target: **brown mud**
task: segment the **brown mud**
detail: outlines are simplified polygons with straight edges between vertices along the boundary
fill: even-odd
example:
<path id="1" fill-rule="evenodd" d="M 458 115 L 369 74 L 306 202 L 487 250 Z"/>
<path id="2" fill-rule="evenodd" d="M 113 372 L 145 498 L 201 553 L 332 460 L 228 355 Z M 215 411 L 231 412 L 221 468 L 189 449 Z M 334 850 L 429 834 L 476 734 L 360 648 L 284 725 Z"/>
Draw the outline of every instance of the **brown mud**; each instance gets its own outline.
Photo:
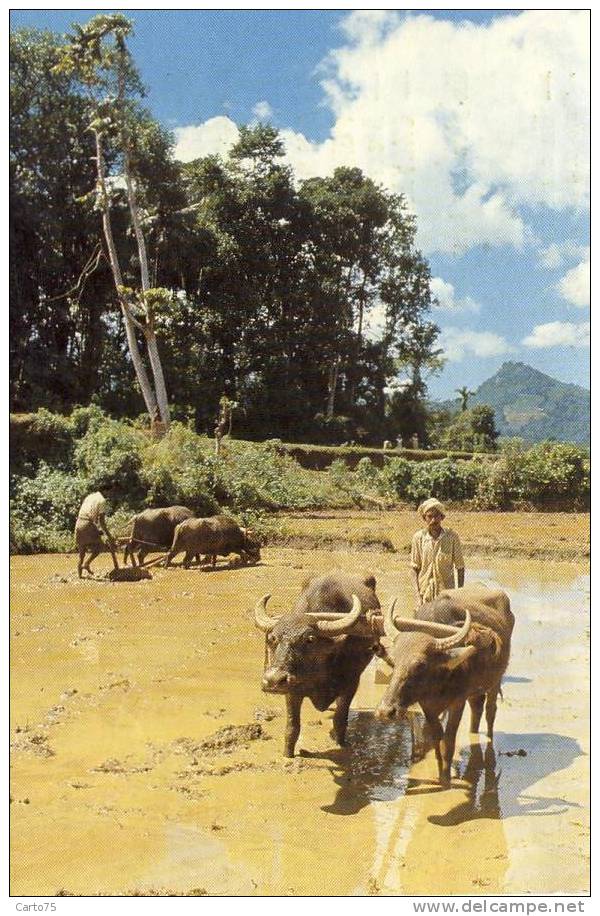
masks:
<path id="1" fill-rule="evenodd" d="M 487 556 L 569 559 L 586 559 L 589 555 L 589 514 L 552 512 L 484 512 L 449 506 L 448 511 L 448 523 L 459 531 L 466 553 Z M 415 509 L 403 507 L 385 511 L 327 510 L 285 514 L 269 536 L 270 543 L 280 546 L 320 549 L 386 551 L 402 553 L 409 551 L 412 536 L 419 523 Z"/>
<path id="2" fill-rule="evenodd" d="M 320 714 L 305 700 L 299 756 L 289 761 L 282 756 L 284 701 L 259 691 L 264 652 L 263 635 L 253 626 L 252 607 L 257 598 L 270 591 L 274 611 L 290 606 L 307 572 L 366 565 L 375 572 L 381 601 L 396 593 L 410 610 L 410 589 L 404 560 L 395 554 L 266 548 L 258 567 L 210 570 L 154 569 L 152 581 L 114 584 L 76 579 L 72 555 L 12 558 L 11 661 L 11 738 L 12 894 L 269 895 L 529 894 L 584 893 L 588 887 L 588 618 L 587 567 L 581 562 L 469 558 L 468 578 L 498 582 L 509 592 L 517 620 L 513 654 L 499 707 L 494 748 L 460 730 L 452 788 L 442 791 L 435 781 L 435 763 L 422 740 L 420 716 L 389 727 L 377 722 L 370 712 L 383 691 L 374 666 L 366 671 L 351 712 L 348 746 L 340 750 L 329 737 L 331 710 Z M 98 574 L 110 565 L 108 557 L 96 560 Z"/>

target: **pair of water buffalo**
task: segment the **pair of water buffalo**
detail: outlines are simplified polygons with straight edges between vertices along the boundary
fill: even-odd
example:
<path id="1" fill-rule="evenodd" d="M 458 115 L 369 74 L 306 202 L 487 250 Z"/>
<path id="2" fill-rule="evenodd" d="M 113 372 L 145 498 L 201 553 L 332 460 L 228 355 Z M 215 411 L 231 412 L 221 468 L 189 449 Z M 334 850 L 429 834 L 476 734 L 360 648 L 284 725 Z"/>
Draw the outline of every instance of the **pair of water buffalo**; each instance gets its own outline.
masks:
<path id="1" fill-rule="evenodd" d="M 305 696 L 322 712 L 336 699 L 332 736 L 340 745 L 344 745 L 350 704 L 358 687 L 360 676 L 375 654 L 385 659 L 392 668 L 391 680 L 375 713 L 380 720 L 389 721 L 401 716 L 415 702 L 421 705 L 434 743 L 440 782 L 448 785 L 458 726 L 467 700 L 471 708 L 471 731 L 477 733 L 485 705 L 488 738 L 492 740 L 498 692 L 508 663 L 514 618 L 505 592 L 478 585 L 443 592 L 434 601 L 419 608 L 417 618 L 402 618 L 395 614 L 396 599 L 384 614 L 375 592 L 375 577 L 336 573 L 307 579 L 293 610 L 275 619 L 266 610 L 268 594 L 255 605 L 255 624 L 266 633 L 266 656 L 262 687 L 265 692 L 286 694 L 287 714 L 284 754 L 293 756 L 300 729 L 300 709 Z M 448 713 L 445 729 L 439 720 L 443 712 Z M 381 644 L 384 637 L 390 647 Z"/>
<path id="2" fill-rule="evenodd" d="M 167 567 L 177 554 L 185 552 L 183 564 L 187 569 L 193 558 L 199 559 L 203 554 L 212 559 L 213 569 L 216 564 L 217 556 L 226 556 L 232 553 L 239 554 L 243 562 L 258 562 L 260 558 L 260 545 L 250 531 L 239 526 L 235 520 L 225 515 L 197 519 L 191 510 L 180 505 L 159 509 L 148 509 L 134 516 L 131 534 L 124 550 L 124 562 L 131 560 L 132 565 L 136 565 L 136 553 L 138 565 L 142 565 L 147 554 L 159 550 L 168 550 L 165 560 Z"/>

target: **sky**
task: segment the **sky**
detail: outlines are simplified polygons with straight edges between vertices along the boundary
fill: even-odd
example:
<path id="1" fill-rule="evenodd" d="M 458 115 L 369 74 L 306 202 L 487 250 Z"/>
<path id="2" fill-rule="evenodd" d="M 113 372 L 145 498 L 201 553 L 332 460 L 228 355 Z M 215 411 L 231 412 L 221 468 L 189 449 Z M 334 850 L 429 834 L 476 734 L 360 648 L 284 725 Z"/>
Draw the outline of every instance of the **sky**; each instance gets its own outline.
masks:
<path id="1" fill-rule="evenodd" d="M 391 191 L 404 193 L 418 224 L 417 243 L 430 262 L 433 290 L 440 304 L 433 310 L 446 360 L 442 373 L 429 380 L 430 394 L 437 398 L 452 397 L 457 386 L 475 388 L 508 360 L 525 362 L 563 381 L 589 386 L 589 15 L 586 10 L 330 11 L 164 11 L 122 10 L 135 21 L 130 45 L 148 92 L 146 103 L 156 117 L 175 132 L 177 157 L 184 161 L 214 152 L 225 153 L 237 137 L 237 125 L 268 121 L 280 130 L 289 160 L 298 178 L 331 174 L 338 165 L 356 166 Z M 11 27 L 31 26 L 65 33 L 74 21 L 85 22 L 100 9 L 54 11 L 24 10 L 11 13 Z M 377 332 L 377 313 L 372 317 L 372 334 Z"/>

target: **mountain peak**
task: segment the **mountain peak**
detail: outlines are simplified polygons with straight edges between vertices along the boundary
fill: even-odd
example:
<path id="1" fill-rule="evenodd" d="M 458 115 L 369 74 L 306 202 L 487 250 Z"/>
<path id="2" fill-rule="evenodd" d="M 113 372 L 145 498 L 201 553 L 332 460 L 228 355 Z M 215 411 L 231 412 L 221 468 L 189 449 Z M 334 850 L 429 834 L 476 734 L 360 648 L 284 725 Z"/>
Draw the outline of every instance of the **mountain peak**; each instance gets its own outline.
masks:
<path id="1" fill-rule="evenodd" d="M 562 382 L 522 362 L 505 361 L 495 374 L 481 384 L 471 399 L 472 404 L 488 404 L 494 408 L 497 428 L 504 436 L 518 436 L 532 442 L 548 439 L 589 444 L 589 427 L 590 393 L 583 387 Z"/>

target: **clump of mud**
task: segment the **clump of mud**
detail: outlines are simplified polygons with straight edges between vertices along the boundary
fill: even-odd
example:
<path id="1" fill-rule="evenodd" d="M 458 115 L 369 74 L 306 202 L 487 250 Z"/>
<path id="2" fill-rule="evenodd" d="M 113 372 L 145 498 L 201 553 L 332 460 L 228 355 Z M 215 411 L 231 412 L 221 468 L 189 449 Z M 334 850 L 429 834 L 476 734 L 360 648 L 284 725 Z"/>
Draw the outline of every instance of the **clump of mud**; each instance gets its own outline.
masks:
<path id="1" fill-rule="evenodd" d="M 145 773 L 150 771 L 153 767 L 147 764 L 143 765 L 129 765 L 115 758 L 110 758 L 97 766 L 92 768 L 91 772 L 105 773 L 110 774 L 128 775 L 138 773 Z"/>
<path id="2" fill-rule="evenodd" d="M 256 722 L 240 726 L 225 726 L 201 742 L 197 743 L 188 738 L 179 738 L 172 744 L 176 753 L 188 754 L 194 756 L 209 756 L 215 754 L 229 754 L 238 749 L 247 747 L 249 742 L 256 740 L 268 740 L 270 736 L 266 734 L 260 723 Z"/>
<path id="3" fill-rule="evenodd" d="M 47 758 L 55 756 L 55 752 L 48 744 L 48 735 L 38 732 L 30 732 L 26 729 L 23 730 L 17 727 L 16 732 L 18 736 L 11 744 L 11 750 L 18 752 L 29 753 L 36 757 Z"/>
<path id="4" fill-rule="evenodd" d="M 179 891 L 163 888 L 151 888 L 147 889 L 135 889 L 124 892 L 123 896 L 140 897 L 175 897 L 198 896 L 209 896 L 209 892 L 204 888 L 194 888 L 187 891 Z M 81 896 L 61 887 L 54 895 L 58 897 L 68 897 Z M 90 894 L 86 895 L 95 897 L 114 896 L 111 892 L 98 892 L 92 895 Z"/>
<path id="5" fill-rule="evenodd" d="M 114 568 L 107 573 L 104 578 L 111 582 L 136 582 L 144 580 L 151 580 L 152 576 L 148 569 L 137 566 L 135 567 L 122 567 L 115 569 Z"/>

